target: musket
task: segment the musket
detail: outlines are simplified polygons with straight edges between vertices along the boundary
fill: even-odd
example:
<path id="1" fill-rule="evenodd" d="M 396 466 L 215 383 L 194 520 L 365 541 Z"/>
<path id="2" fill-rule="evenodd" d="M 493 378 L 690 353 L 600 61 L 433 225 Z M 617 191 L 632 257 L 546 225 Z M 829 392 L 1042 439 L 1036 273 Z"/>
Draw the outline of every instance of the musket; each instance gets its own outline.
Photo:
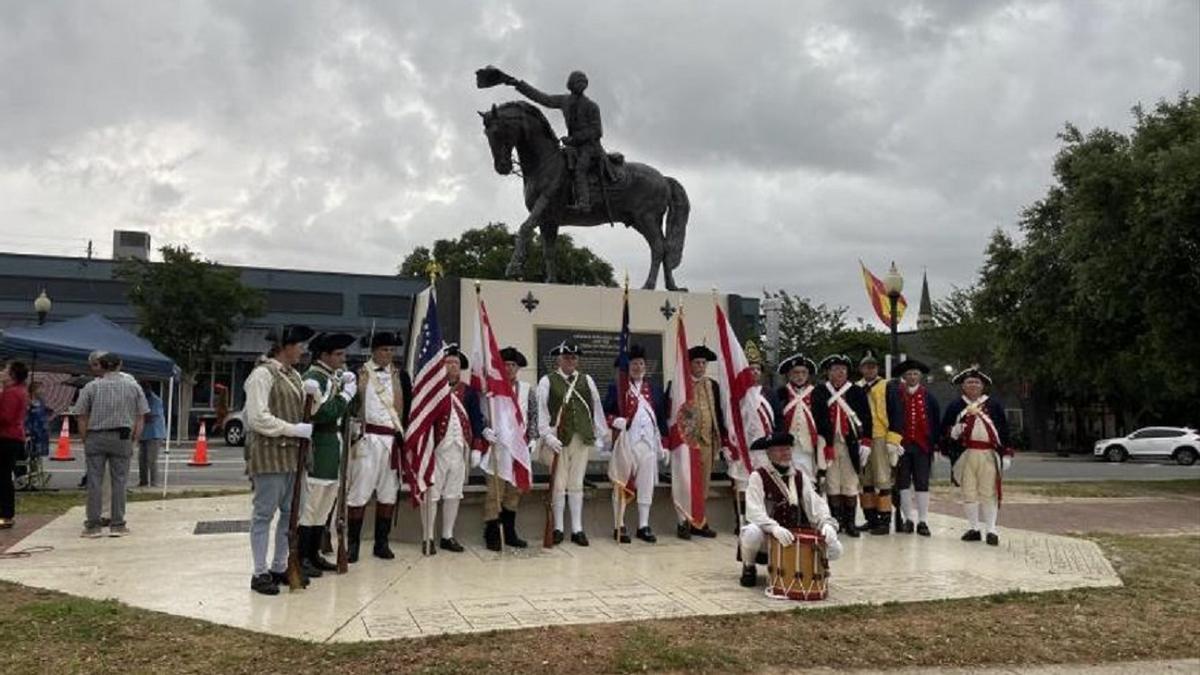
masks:
<path id="1" fill-rule="evenodd" d="M 290 512 L 288 527 L 288 562 L 286 572 L 287 583 L 290 591 L 302 590 L 304 586 L 304 580 L 301 568 L 301 560 L 299 546 L 299 519 L 301 504 L 301 496 L 308 452 L 310 444 L 310 439 L 300 439 L 297 452 L 297 465 L 293 481 Z M 313 399 L 311 395 L 305 395 L 303 404 L 302 422 L 306 424 L 311 423 L 311 410 Z"/>
<path id="2" fill-rule="evenodd" d="M 348 467 L 351 449 L 350 411 L 348 406 L 346 411 L 342 418 L 340 433 L 342 450 L 339 467 L 339 478 L 335 526 L 338 538 L 338 542 L 336 558 L 337 574 L 347 574 L 349 565 L 347 544 L 348 506 L 346 502 L 348 486 Z"/>

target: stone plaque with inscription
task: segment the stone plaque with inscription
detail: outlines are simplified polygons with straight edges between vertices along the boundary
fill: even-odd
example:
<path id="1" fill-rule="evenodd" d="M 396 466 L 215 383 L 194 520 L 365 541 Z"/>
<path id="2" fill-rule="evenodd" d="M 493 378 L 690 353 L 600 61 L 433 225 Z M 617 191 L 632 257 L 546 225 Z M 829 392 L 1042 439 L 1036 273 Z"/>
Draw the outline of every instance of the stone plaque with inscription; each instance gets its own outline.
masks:
<path id="1" fill-rule="evenodd" d="M 551 349 L 565 340 L 579 345 L 583 353 L 579 363 L 579 369 L 594 379 L 602 397 L 606 394 L 607 386 L 614 381 L 616 372 L 614 366 L 619 346 L 619 332 L 581 329 L 566 329 L 538 327 L 536 331 L 537 354 L 534 358 L 539 377 L 555 368 L 555 358 L 548 355 Z M 663 385 L 662 370 L 663 333 L 631 332 L 631 344 L 639 344 L 645 349 L 648 375 L 656 384 Z"/>

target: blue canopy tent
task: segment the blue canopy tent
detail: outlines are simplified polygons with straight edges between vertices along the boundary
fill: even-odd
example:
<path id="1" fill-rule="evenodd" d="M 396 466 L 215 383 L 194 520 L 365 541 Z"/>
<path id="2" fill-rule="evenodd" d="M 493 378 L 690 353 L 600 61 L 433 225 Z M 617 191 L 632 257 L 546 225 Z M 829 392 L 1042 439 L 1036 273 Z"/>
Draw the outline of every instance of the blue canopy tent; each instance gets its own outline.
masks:
<path id="1" fill-rule="evenodd" d="M 180 371 L 174 361 L 154 348 L 150 342 L 117 325 L 99 314 L 90 314 L 82 317 L 40 326 L 8 328 L 0 332 L 0 359 L 22 358 L 30 361 L 34 369 L 69 372 L 86 372 L 88 356 L 94 351 L 101 350 L 119 355 L 122 361 L 122 370 L 136 377 L 167 381 L 166 428 L 171 430 L 175 385 Z M 170 463 L 171 435 L 169 431 L 165 446 L 166 464 L 162 489 L 165 496 Z"/>
<path id="2" fill-rule="evenodd" d="M 122 369 L 132 375 L 149 379 L 170 380 L 179 372 L 173 360 L 159 352 L 146 340 L 117 325 L 99 314 L 90 314 L 82 317 L 40 326 L 8 328 L 0 332 L 0 356 L 7 358 L 21 358 L 36 362 L 40 368 L 81 372 L 86 370 L 88 354 L 96 350 L 102 350 L 118 354 L 123 362 Z"/>

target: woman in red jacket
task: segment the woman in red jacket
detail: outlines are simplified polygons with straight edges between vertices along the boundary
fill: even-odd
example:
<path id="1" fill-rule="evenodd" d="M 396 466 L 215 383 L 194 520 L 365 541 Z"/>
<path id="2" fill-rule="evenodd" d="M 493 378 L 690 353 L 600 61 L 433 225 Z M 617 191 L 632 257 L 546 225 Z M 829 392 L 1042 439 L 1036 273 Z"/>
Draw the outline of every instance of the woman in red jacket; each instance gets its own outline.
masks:
<path id="1" fill-rule="evenodd" d="M 25 435 L 25 420 L 29 403 L 28 392 L 25 384 L 29 373 L 28 368 L 22 361 L 11 361 L 0 376 L 0 384 L 3 388 L 0 392 L 0 529 L 12 528 L 15 508 L 15 499 L 13 473 L 16 461 L 24 455 Z"/>

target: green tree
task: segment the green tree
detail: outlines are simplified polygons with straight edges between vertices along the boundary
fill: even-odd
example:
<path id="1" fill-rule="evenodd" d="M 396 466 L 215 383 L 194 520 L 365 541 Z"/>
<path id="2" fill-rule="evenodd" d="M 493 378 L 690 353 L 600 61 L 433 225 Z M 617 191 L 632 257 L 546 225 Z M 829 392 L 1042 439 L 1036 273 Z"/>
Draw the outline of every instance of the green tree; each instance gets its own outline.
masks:
<path id="1" fill-rule="evenodd" d="M 810 298 L 791 294 L 782 289 L 772 293 L 768 291 L 763 294 L 768 298 L 778 298 L 781 303 L 779 351 L 780 359 L 795 353 L 803 353 L 818 362 L 831 353 L 847 353 L 853 358 L 859 356 L 868 348 L 882 355 L 888 350 L 888 335 L 861 322 L 852 327 L 847 322 L 848 307 L 840 306 L 831 307 L 824 303 L 816 303 Z M 765 335 L 762 343 L 766 344 Z"/>
<path id="2" fill-rule="evenodd" d="M 961 367 L 973 364 L 978 364 L 990 371 L 994 363 L 992 334 L 993 324 L 978 311 L 978 286 L 963 287 L 953 287 L 949 295 L 943 299 L 933 303 L 934 328 L 924 333 L 932 352 L 948 363 L 955 364 Z"/>
<path id="3" fill-rule="evenodd" d="M 445 274 L 465 278 L 488 279 L 504 279 L 506 267 L 513 253 L 514 236 L 504 223 L 490 223 L 483 227 L 467 230 L 457 239 L 437 239 L 431 248 L 424 246 L 416 247 L 399 265 L 399 276 L 424 277 L 428 263 L 435 258 Z M 562 284 L 572 285 L 616 286 L 612 266 L 585 247 L 576 246 L 569 235 L 559 234 L 555 246 L 557 276 Z M 523 268 L 523 279 L 543 279 L 543 255 L 540 239 L 535 238 Z"/>
<path id="4" fill-rule="evenodd" d="M 243 285 L 236 270 L 222 268 L 213 262 L 201 258 L 185 247 L 166 246 L 160 249 L 163 259 L 162 263 L 134 260 L 124 261 L 117 266 L 116 276 L 130 284 L 128 296 L 137 313 L 141 334 L 159 350 L 174 360 L 182 372 L 178 434 L 182 438 L 186 436 L 195 376 L 230 343 L 235 332 L 248 319 L 260 316 L 266 307 L 261 292 Z"/>
<path id="5" fill-rule="evenodd" d="M 1024 241 L 1016 242 L 999 232 L 992 236 L 981 272 L 977 308 L 995 328 L 995 356 L 1005 371 L 1016 372 L 1075 406 L 1102 400 L 1124 415 L 1127 426 L 1158 420 L 1180 423 L 1198 423 L 1195 401 L 1200 397 L 1200 362 L 1191 356 L 1200 327 L 1200 178 L 1200 97 L 1184 95 L 1174 102 L 1160 101 L 1151 113 L 1134 107 L 1134 128 L 1128 135 L 1101 128 L 1085 133 L 1069 123 L 1059 137 L 1063 145 L 1052 166 L 1055 182 L 1044 197 L 1024 210 L 1019 224 Z"/>

